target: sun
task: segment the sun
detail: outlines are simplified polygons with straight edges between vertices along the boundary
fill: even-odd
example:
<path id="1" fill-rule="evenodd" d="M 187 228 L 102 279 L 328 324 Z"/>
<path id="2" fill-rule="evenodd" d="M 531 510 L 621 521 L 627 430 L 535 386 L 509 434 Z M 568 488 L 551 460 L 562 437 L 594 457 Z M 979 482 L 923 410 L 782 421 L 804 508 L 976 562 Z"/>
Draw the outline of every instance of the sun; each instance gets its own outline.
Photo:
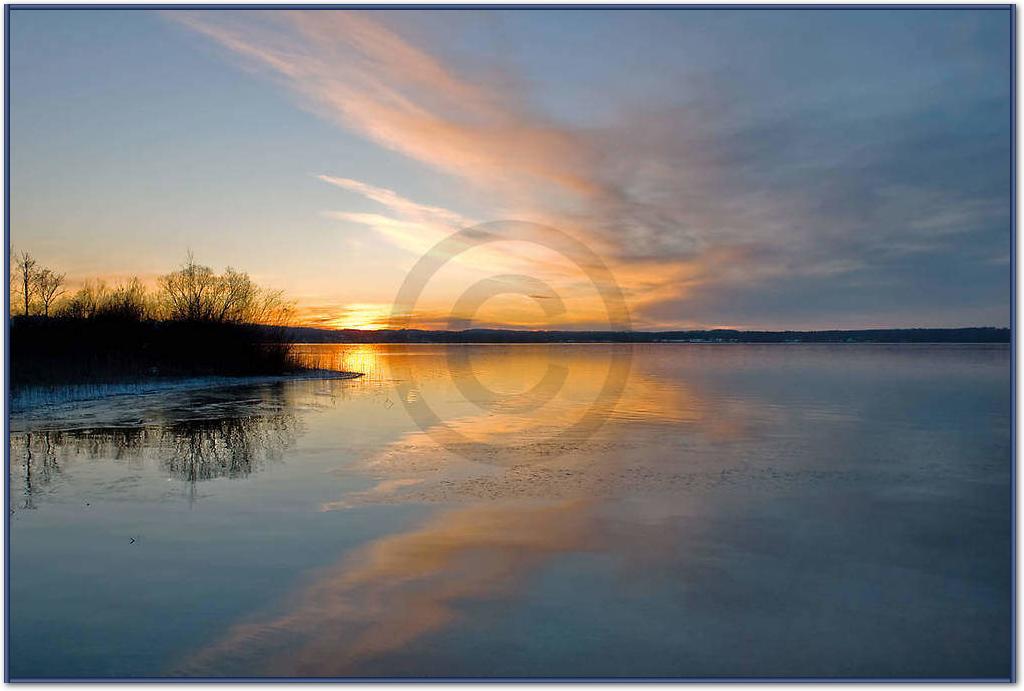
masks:
<path id="1" fill-rule="evenodd" d="M 341 314 L 325 321 L 323 325 L 330 328 L 341 329 L 372 330 L 388 328 L 391 312 L 391 305 L 379 303 L 353 303 L 345 306 Z"/>

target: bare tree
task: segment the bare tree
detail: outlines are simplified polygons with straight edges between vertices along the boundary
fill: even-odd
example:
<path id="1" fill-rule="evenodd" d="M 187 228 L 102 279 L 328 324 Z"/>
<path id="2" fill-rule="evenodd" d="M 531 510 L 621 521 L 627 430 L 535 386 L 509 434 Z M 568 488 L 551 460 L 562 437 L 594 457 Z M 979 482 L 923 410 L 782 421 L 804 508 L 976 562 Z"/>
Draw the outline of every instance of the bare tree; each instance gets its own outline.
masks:
<path id="1" fill-rule="evenodd" d="M 208 321 L 214 318 L 213 294 L 217 288 L 217 278 L 212 269 L 196 263 L 190 251 L 185 262 L 179 270 L 161 277 L 159 281 L 166 318 L 193 321 Z"/>
<path id="2" fill-rule="evenodd" d="M 36 292 L 42 304 L 43 312 L 43 316 L 49 316 L 49 312 L 51 307 L 60 296 L 65 293 L 64 285 L 66 273 L 57 273 L 47 268 L 43 268 L 35 272 L 34 280 Z"/>
<path id="3" fill-rule="evenodd" d="M 137 321 L 145 320 L 150 314 L 150 299 L 147 295 L 145 288 L 137 277 L 132 278 L 114 287 L 111 291 L 104 296 L 98 312 L 104 316 Z"/>
<path id="4" fill-rule="evenodd" d="M 16 298 L 19 291 L 18 264 L 16 254 L 12 245 L 9 249 L 9 267 L 8 271 L 9 281 L 9 308 L 11 316 L 15 313 L 18 302 Z"/>
<path id="5" fill-rule="evenodd" d="M 159 300 L 164 318 L 178 320 L 229 323 L 283 323 L 290 313 L 291 305 L 284 300 L 281 292 L 264 289 L 252 281 L 248 274 L 228 268 L 219 276 L 211 268 L 197 264 L 190 252 L 179 270 L 161 277 Z"/>
<path id="6" fill-rule="evenodd" d="M 108 298 L 109 291 L 104 281 L 97 281 L 89 280 L 73 295 L 63 304 L 60 311 L 62 316 L 79 319 L 97 317 Z"/>
<path id="7" fill-rule="evenodd" d="M 77 319 L 103 318 L 108 319 L 140 321 L 156 316 L 152 298 L 147 292 L 145 287 L 137 277 L 133 277 L 112 287 L 101 281 L 89 281 L 60 306 L 60 316 Z"/>
<path id="8" fill-rule="evenodd" d="M 22 287 L 24 310 L 26 316 L 30 314 L 30 301 L 35 285 L 36 268 L 37 261 L 27 252 L 23 251 L 17 256 L 16 263 L 16 269 L 20 275 L 20 280 Z"/>

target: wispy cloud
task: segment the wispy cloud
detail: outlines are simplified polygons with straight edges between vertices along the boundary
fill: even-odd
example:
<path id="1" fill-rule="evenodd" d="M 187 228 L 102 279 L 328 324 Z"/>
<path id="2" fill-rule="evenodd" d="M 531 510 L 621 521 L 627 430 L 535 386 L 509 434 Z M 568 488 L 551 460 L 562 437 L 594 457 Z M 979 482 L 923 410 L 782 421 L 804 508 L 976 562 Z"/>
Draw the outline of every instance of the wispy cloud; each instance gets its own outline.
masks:
<path id="1" fill-rule="evenodd" d="M 460 78 L 442 62 L 365 12 L 303 12 L 211 13 L 175 13 L 175 18 L 260 66 L 271 69 L 311 107 L 345 127 L 354 129 L 383 145 L 438 168 L 473 180 L 508 183 L 525 173 L 583 192 L 593 189 L 593 181 L 572 171 L 574 167 L 586 168 L 586 149 L 579 146 L 574 135 L 522 113 L 511 96 Z"/>
<path id="2" fill-rule="evenodd" d="M 444 208 L 417 203 L 400 195 L 394 191 L 389 189 L 375 186 L 355 180 L 319 174 L 318 178 L 322 181 L 340 188 L 355 192 L 386 207 L 399 214 L 446 224 L 454 228 L 458 228 L 474 222 L 459 214 Z"/>
<path id="3" fill-rule="evenodd" d="M 730 77 L 690 89 L 686 107 L 671 103 L 621 104 L 619 122 L 600 127 L 564 124 L 529 106 L 529 100 L 499 80 L 479 79 L 429 48 L 427 40 L 394 26 L 386 12 L 216 12 L 174 13 L 177 20 L 223 45 L 254 68 L 271 73 L 307 107 L 347 129 L 449 175 L 492 199 L 495 218 L 519 217 L 562 228 L 585 242 L 602 256 L 622 284 L 640 325 L 715 324 L 750 310 L 730 310 L 750 295 L 762 304 L 765 293 L 798 283 L 811 293 L 824 283 L 842 283 L 858 300 L 879 304 L 873 284 L 904 275 L 936 252 L 949 256 L 965 243 L 982 242 L 975 265 L 986 264 L 1008 238 L 1009 208 L 1005 174 L 990 167 L 1008 144 L 1004 136 L 971 136 L 932 115 L 960 96 L 950 84 L 920 87 L 902 99 L 897 91 L 856 111 L 840 99 L 815 94 L 817 101 L 755 92 L 761 84 Z M 322 181 L 380 204 L 386 213 L 326 212 L 332 218 L 369 227 L 394 244 L 415 253 L 473 221 L 458 211 L 411 200 L 397 191 L 354 179 L 324 175 Z M 989 118 L 992 98 L 986 93 L 967 100 L 970 117 Z M 989 181 L 979 186 L 948 172 L 951 166 Z M 892 305 L 913 314 L 905 294 Z M 965 60 L 959 53 L 936 59 Z"/>

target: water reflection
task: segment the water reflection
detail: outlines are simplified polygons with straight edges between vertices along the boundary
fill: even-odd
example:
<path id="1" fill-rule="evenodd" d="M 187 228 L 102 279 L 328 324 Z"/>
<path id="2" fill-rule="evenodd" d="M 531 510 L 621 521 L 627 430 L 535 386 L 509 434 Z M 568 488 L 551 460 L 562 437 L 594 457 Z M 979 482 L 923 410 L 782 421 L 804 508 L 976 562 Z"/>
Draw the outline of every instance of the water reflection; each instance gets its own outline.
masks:
<path id="1" fill-rule="evenodd" d="M 378 540 L 314 576 L 313 583 L 293 596 L 283 615 L 255 619 L 230 630 L 221 641 L 186 662 L 179 673 L 205 675 L 345 676 L 361 673 L 419 639 L 458 624 L 472 603 L 513 597 L 534 571 L 570 554 L 632 551 L 600 521 L 601 508 L 620 498 L 659 495 L 677 507 L 682 496 L 723 487 L 754 487 L 834 480 L 851 470 L 815 468 L 810 456 L 795 467 L 779 468 L 767 462 L 754 467 L 732 449 L 772 425 L 782 426 L 801 414 L 798 408 L 784 408 L 755 393 L 739 398 L 724 398 L 705 388 L 699 377 L 665 376 L 676 364 L 652 358 L 640 359 L 602 430 L 570 441 L 553 439 L 553 432 L 570 426 L 599 394 L 608 364 L 603 345 L 573 349 L 480 347 L 454 367 L 445 348 L 346 349 L 377 373 L 381 381 L 415 366 L 427 384 L 422 391 L 446 417 L 442 428 L 409 431 L 364 459 L 361 469 L 378 479 L 374 487 L 322 504 L 322 510 L 333 511 L 380 503 L 423 502 L 448 507 L 418 527 Z M 543 391 L 543 405 L 522 405 L 522 397 L 542 390 L 530 382 L 542 381 L 553 366 L 563 372 L 566 386 L 557 392 Z M 461 453 L 446 429 L 475 442 L 471 453 Z M 643 551 L 649 567 L 658 568 L 657 552 Z M 503 395 L 514 403 L 503 407 Z M 471 377 L 471 386 L 458 377 Z"/>
<path id="2" fill-rule="evenodd" d="M 669 570 L 692 589 L 709 588 L 719 578 L 716 551 L 688 534 L 708 529 L 701 522 L 664 534 L 663 528 L 622 534 L 611 527 L 605 512 L 627 500 L 652 525 L 670 524 L 715 497 L 738 515 L 755 510 L 771 496 L 815 497 L 859 485 L 883 487 L 890 493 L 917 482 L 921 468 L 901 461 L 935 430 L 907 426 L 881 444 L 897 463 L 874 461 L 877 443 L 863 435 L 906 413 L 899 404 L 886 412 L 878 392 L 912 390 L 923 371 L 910 353 L 900 352 L 899 382 L 887 382 L 874 353 L 844 352 L 846 371 L 837 372 L 824 351 L 814 351 L 800 363 L 801 379 L 792 379 L 793 351 L 761 352 L 762 361 L 752 365 L 748 353 L 716 351 L 710 361 L 693 351 L 663 350 L 639 359 L 621 396 L 601 432 L 568 443 L 552 443 L 548 430 L 565 428 L 584 409 L 601 383 L 601 347 L 574 350 L 481 348 L 453 368 L 443 352 L 399 348 L 375 351 L 374 368 L 383 375 L 415 366 L 428 383 L 418 395 L 430 396 L 445 419 L 442 428 L 410 431 L 366 459 L 364 469 L 378 479 L 372 488 L 323 504 L 323 510 L 347 510 L 365 503 L 430 502 L 446 508 L 410 531 L 381 538 L 319 573 L 285 605 L 285 613 L 252 619 L 231 629 L 221 641 L 186 662 L 181 673 L 322 676 L 453 673 L 424 659 L 403 667 L 403 655 L 420 640 L 468 625 L 481 603 L 517 599 L 532 574 L 573 554 L 613 554 L 654 574 Z M 888 529 L 901 504 L 848 505 L 843 518 L 851 529 L 873 535 Z M 931 465 L 929 483 L 936 495 L 948 492 L 959 468 Z M 760 584 L 767 603 L 782 597 L 790 576 L 785 570 Z M 556 394 L 537 386 L 553 361 L 568 386 Z M 447 429 L 476 442 L 472 454 L 461 454 L 443 437 Z M 690 564 L 678 552 L 684 539 L 694 540 L 702 557 Z M 727 538 L 744 545 L 739 555 L 756 548 L 757 531 Z M 947 371 L 947 376 L 965 385 L 973 371 Z M 543 405 L 522 405 L 522 398 L 539 392 Z M 950 459 L 969 464 L 973 455 L 963 448 Z M 860 554 L 874 554 L 872 542 L 854 542 Z M 587 668 L 564 666 L 548 673 L 586 673 Z M 717 658 L 708 666 L 728 669 L 727 659 Z M 776 375 L 765 360 L 783 370 Z M 935 559 L 926 549 L 922 562 Z M 502 407 L 502 394 L 514 404 Z"/>
<path id="3" fill-rule="evenodd" d="M 255 416 L 183 422 L 176 423 L 161 432 L 161 443 L 168 451 L 161 465 L 176 478 L 193 483 L 216 478 L 245 478 L 265 462 L 279 460 L 283 451 L 294 442 L 298 422 L 292 414 L 278 414 L 269 416 Z"/>
<path id="4" fill-rule="evenodd" d="M 775 426 L 788 425 L 803 412 L 799 408 L 778 406 L 757 394 L 740 397 L 723 397 L 709 390 L 700 377 L 683 377 L 671 371 L 672 363 L 641 357 L 600 429 L 574 438 L 564 435 L 599 395 L 608 364 L 604 346 L 540 348 L 483 347 L 471 357 L 478 370 L 471 372 L 464 366 L 449 370 L 450 380 L 439 376 L 423 391 L 447 414 L 443 424 L 408 432 L 365 459 L 366 470 L 377 475 L 381 482 L 371 490 L 324 505 L 324 509 L 349 508 L 355 503 L 408 500 L 450 501 L 526 497 L 539 498 L 633 492 L 656 489 L 673 491 L 683 486 L 739 478 L 735 466 L 723 471 L 722 465 L 676 464 L 686 452 L 713 445 L 723 451 Z M 555 396 L 545 391 L 542 401 L 523 407 L 521 391 L 537 392 L 531 381 L 542 380 L 552 367 L 562 371 L 565 384 Z M 390 365 L 401 371 L 413 366 L 425 369 L 426 354 L 390 351 L 378 356 L 377 369 Z M 649 435 L 661 435 L 662 454 L 651 455 L 647 446 Z M 468 390 L 488 399 L 483 403 L 470 396 L 465 405 L 454 404 Z M 459 377 L 471 377 L 474 384 L 484 377 L 487 387 L 467 386 Z M 829 407 L 818 402 L 812 410 L 823 415 Z M 772 472 L 763 464 L 752 474 Z"/>
<path id="5" fill-rule="evenodd" d="M 285 450 L 293 444 L 301 430 L 294 393 L 280 383 L 246 390 L 239 388 L 183 393 L 170 405 L 151 404 L 150 409 L 140 411 L 143 417 L 137 425 L 32 429 L 31 425 L 19 432 L 12 432 L 10 439 L 12 481 L 15 487 L 12 497 L 23 496 L 20 508 L 37 509 L 36 498 L 70 465 L 83 461 L 111 460 L 136 466 L 155 464 L 171 478 L 187 483 L 193 490 L 196 483 L 221 478 L 239 479 L 247 477 L 268 463 L 280 461 Z"/>
<path id="6" fill-rule="evenodd" d="M 368 659 L 400 649 L 417 639 L 450 625 L 461 617 L 460 608 L 467 603 L 508 596 L 523 586 L 525 575 L 552 557 L 587 549 L 598 540 L 585 501 L 566 501 L 553 504 L 520 505 L 486 504 L 444 513 L 416 530 L 384 538 L 355 553 L 324 572 L 290 604 L 286 613 L 276 618 L 237 626 L 220 642 L 198 654 L 176 673 L 192 675 L 351 676 Z"/>
<path id="7" fill-rule="evenodd" d="M 139 673 L 197 675 L 344 675 L 577 674 L 959 673 L 1002 669 L 1005 627 L 1009 447 L 1008 350 L 649 346 L 639 349 L 622 396 L 596 433 L 560 444 L 549 433 L 569 426 L 599 393 L 608 364 L 604 346 L 483 346 L 454 357 L 446 346 L 309 346 L 319 366 L 361 370 L 368 376 L 351 382 L 311 382 L 188 393 L 121 407 L 117 424 L 102 426 L 88 409 L 72 418 L 20 426 L 10 442 L 17 501 L 74 491 L 76 460 L 107 466 L 87 487 L 98 495 L 113 489 L 138 499 L 121 529 L 147 537 L 130 548 L 95 509 L 75 509 L 86 529 L 83 554 L 109 549 L 121 572 L 140 576 L 130 617 L 191 605 L 202 625 L 165 634 L 156 652 L 133 650 Z M 60 582 L 45 545 L 66 535 L 58 512 L 37 511 L 17 526 L 45 539 L 21 540 L 19 609 L 23 630 L 51 632 L 57 623 L 75 622 L 90 641 L 109 619 L 35 600 L 35 570 Z M 395 397 L 395 380 L 410 367 L 440 421 L 493 452 L 463 456 L 409 419 Z M 144 495 L 167 476 L 192 489 L 204 482 L 227 490 L 178 515 Z M 174 567 L 193 575 L 180 602 L 161 589 L 162 610 L 143 586 Z M 120 466 L 158 471 L 113 488 Z M 76 670 L 105 668 L 109 653 L 87 651 Z M 33 673 L 49 665 L 24 644 L 16 654 Z M 553 366 L 566 382 L 557 393 L 539 385 Z M 116 621 L 103 630 L 107 638 L 131 627 Z M 288 473 L 256 471 L 286 461 Z M 224 586 L 244 573 L 245 589 Z M 76 548 L 67 537 L 57 554 Z M 749 643 L 737 657 L 736 640 Z"/>

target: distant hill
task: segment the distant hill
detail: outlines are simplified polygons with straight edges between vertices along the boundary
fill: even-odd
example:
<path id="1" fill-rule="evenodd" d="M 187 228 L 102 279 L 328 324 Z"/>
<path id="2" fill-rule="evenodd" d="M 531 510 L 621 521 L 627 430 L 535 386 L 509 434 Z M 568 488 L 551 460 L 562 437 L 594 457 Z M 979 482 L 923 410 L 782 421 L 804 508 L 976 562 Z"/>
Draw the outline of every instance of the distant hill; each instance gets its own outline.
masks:
<path id="1" fill-rule="evenodd" d="M 1010 328 L 981 327 L 942 329 L 883 329 L 804 331 L 745 331 L 724 329 L 671 331 L 541 331 L 486 329 L 472 329 L 461 331 L 401 330 L 338 330 L 304 327 L 289 327 L 283 330 L 292 341 L 306 343 L 498 343 L 607 342 L 654 343 L 671 342 L 694 343 L 1009 343 L 1011 339 Z"/>

